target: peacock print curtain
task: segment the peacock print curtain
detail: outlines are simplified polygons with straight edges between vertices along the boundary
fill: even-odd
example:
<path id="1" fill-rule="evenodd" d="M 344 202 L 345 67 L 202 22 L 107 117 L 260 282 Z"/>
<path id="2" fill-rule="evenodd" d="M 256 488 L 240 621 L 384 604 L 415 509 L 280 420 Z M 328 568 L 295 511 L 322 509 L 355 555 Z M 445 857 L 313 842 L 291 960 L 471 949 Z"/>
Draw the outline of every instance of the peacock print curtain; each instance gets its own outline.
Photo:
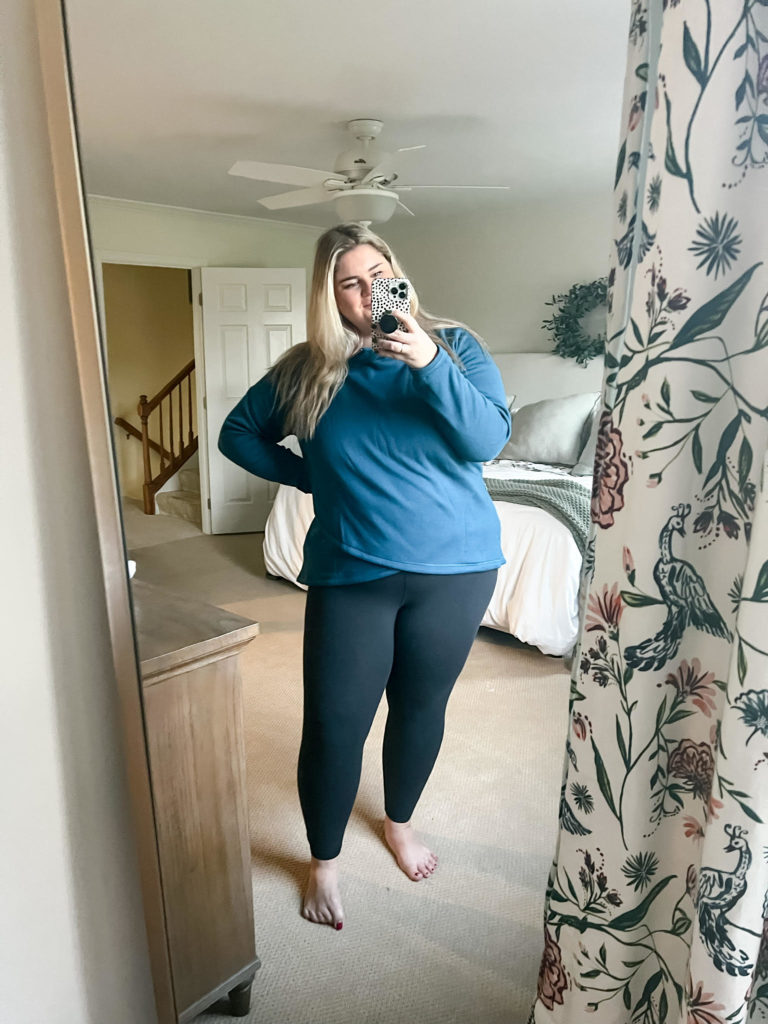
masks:
<path id="1" fill-rule="evenodd" d="M 547 891 L 543 958 L 531 1021 L 609 1024 L 753 1024 L 768 1020 L 768 243 L 768 0 L 632 0 L 622 141 L 615 176 L 615 226 L 609 282 L 609 337 L 592 501 L 593 530 L 584 564 L 582 626 L 574 664 L 558 844 Z"/>

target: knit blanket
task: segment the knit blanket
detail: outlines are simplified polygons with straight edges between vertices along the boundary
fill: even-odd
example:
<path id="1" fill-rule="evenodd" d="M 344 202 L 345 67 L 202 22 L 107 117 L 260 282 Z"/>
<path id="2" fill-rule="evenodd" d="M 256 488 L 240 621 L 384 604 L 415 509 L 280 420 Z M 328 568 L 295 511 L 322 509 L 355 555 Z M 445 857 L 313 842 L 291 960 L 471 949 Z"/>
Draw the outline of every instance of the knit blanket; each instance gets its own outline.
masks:
<path id="1" fill-rule="evenodd" d="M 545 510 L 569 529 L 581 554 L 585 552 L 590 522 L 590 490 L 574 480 L 563 478 L 541 480 L 486 478 L 484 482 L 492 499 L 537 507 Z"/>

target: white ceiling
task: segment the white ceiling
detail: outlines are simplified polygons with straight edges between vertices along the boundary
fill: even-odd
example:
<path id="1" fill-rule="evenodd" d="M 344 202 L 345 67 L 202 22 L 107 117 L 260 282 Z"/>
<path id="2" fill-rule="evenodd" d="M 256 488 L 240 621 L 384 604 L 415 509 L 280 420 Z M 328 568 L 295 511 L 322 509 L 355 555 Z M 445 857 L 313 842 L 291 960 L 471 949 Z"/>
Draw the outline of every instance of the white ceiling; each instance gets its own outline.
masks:
<path id="1" fill-rule="evenodd" d="M 77 110 L 87 192 L 93 194 L 323 226 L 335 221 L 331 204 L 277 212 L 266 211 L 256 200 L 288 188 L 229 176 L 226 171 L 237 160 L 256 160 L 332 169 L 337 153 L 348 146 L 343 123 L 354 117 L 383 119 L 382 149 L 428 144 L 398 157 L 399 183 L 511 184 L 511 192 L 413 191 L 402 196 L 418 216 L 441 216 L 458 210 L 502 210 L 522 198 L 593 192 L 610 188 L 618 143 L 630 0 L 476 0 L 472 4 L 451 0 L 374 0 L 368 6 L 349 0 L 221 0 L 217 3 L 181 0 L 66 0 Z"/>

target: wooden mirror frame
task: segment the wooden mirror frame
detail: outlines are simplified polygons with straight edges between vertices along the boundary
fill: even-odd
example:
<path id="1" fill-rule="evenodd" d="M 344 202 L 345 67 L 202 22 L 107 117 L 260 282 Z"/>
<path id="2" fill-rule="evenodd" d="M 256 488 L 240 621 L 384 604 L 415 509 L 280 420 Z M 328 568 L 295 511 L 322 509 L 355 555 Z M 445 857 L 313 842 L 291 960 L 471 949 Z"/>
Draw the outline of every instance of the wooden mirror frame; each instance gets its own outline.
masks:
<path id="1" fill-rule="evenodd" d="M 130 590 L 101 341 L 75 116 L 63 0 L 34 0 L 54 178 L 92 482 L 119 707 L 124 756 L 137 851 L 150 962 L 159 1024 L 175 1024 L 177 1018 L 170 963 L 161 877 Z"/>

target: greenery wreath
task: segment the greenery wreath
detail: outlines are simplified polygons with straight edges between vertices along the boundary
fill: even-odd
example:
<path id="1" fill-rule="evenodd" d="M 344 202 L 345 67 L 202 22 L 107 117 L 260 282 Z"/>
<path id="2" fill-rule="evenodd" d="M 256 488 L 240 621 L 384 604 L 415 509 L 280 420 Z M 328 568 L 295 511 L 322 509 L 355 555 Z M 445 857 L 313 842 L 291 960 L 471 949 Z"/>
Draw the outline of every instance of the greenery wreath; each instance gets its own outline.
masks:
<path id="1" fill-rule="evenodd" d="M 559 307 L 550 319 L 543 321 L 542 326 L 553 333 L 554 341 L 554 351 L 564 358 L 575 358 L 580 365 L 585 365 L 593 358 L 603 353 L 605 349 L 606 333 L 602 332 L 595 335 L 587 334 L 582 325 L 583 318 L 607 302 L 607 277 L 602 277 L 590 283 L 584 284 L 574 284 L 567 293 L 554 296 L 546 305 Z"/>

